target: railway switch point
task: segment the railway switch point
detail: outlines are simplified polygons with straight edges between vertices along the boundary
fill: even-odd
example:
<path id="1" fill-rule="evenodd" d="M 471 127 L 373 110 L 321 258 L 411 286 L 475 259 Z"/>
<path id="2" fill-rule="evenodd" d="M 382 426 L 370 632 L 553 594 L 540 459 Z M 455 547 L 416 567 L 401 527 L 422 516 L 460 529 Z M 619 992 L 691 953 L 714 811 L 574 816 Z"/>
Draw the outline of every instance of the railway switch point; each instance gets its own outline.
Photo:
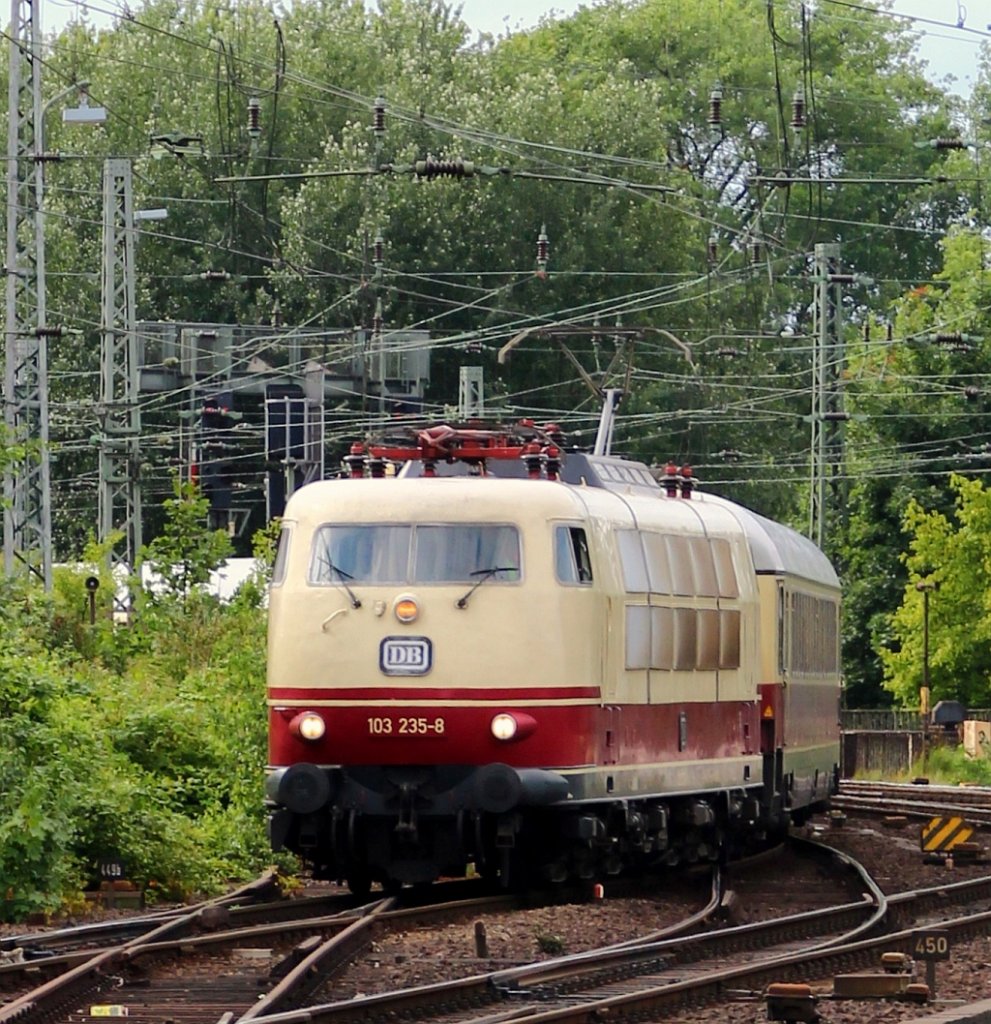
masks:
<path id="1" fill-rule="evenodd" d="M 726 890 L 721 897 L 720 902 L 720 915 L 727 920 L 731 920 L 735 918 L 738 904 L 738 898 L 736 892 L 732 890 Z"/>

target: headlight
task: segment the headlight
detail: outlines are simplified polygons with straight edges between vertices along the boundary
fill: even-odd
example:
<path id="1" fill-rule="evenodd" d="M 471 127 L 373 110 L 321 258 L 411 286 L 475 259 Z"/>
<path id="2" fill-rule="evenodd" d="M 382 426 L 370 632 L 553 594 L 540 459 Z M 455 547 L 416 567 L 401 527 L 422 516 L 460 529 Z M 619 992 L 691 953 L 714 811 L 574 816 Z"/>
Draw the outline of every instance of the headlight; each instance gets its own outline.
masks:
<path id="1" fill-rule="evenodd" d="M 321 739 L 325 735 L 326 725 L 322 717 L 314 712 L 305 712 L 295 716 L 289 724 L 289 732 L 296 737 L 311 742 Z"/>
<path id="2" fill-rule="evenodd" d="M 419 612 L 418 604 L 414 598 L 407 595 L 399 597 L 394 606 L 394 612 L 398 620 L 403 623 L 412 623 L 418 618 Z"/>
<path id="3" fill-rule="evenodd" d="M 517 733 L 518 727 L 518 723 L 516 719 L 513 715 L 506 713 L 500 713 L 493 718 L 490 726 L 492 734 L 497 740 L 506 741 L 513 739 Z"/>
<path id="4" fill-rule="evenodd" d="M 512 713 L 502 712 L 494 716 L 490 723 L 490 731 L 494 738 L 502 742 L 521 741 L 534 733 L 537 727 L 537 722 L 532 716 L 523 712 L 516 711 Z"/>

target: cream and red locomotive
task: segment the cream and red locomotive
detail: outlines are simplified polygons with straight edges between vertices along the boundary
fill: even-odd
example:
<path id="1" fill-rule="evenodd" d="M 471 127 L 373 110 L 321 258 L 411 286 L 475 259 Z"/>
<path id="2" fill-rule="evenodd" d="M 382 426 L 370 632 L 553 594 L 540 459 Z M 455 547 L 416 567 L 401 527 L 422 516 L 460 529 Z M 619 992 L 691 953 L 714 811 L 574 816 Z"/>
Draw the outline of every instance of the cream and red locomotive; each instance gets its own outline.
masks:
<path id="1" fill-rule="evenodd" d="M 356 891 L 465 875 L 470 866 L 509 885 L 531 879 L 595 878 L 629 868 L 650 869 L 730 855 L 808 815 L 836 790 L 839 756 L 839 584 L 824 553 L 793 530 L 693 487 L 690 474 L 670 471 L 658 481 L 644 463 L 562 449 L 558 432 L 525 425 L 518 434 L 444 427 L 421 430 L 410 444 L 355 446 L 348 478 L 308 484 L 287 504 L 270 597 L 268 688 L 270 740 L 267 787 L 272 845 L 299 853 L 319 877 L 344 880 Z"/>

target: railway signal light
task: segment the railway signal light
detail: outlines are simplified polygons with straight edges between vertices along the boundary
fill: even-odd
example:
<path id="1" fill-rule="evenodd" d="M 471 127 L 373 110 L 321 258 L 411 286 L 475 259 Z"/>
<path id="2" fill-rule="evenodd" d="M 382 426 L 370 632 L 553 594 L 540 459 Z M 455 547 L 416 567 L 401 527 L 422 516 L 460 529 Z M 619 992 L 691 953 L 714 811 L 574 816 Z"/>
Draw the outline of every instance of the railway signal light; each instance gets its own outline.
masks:
<path id="1" fill-rule="evenodd" d="M 233 392 L 221 392 L 205 398 L 200 415 L 199 457 L 198 461 L 200 488 L 210 505 L 211 527 L 225 526 L 232 503 L 234 467 L 231 457 L 235 449 L 232 432 L 236 423 L 241 420 L 242 414 L 233 410 Z"/>

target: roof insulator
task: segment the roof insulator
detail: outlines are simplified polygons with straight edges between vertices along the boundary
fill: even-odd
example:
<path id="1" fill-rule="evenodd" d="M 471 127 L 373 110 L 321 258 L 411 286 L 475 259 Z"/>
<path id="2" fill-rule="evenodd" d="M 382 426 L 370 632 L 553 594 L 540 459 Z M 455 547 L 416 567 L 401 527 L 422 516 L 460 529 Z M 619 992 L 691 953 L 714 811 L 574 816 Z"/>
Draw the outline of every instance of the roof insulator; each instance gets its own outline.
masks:
<path id="1" fill-rule="evenodd" d="M 707 243 L 707 260 L 710 265 L 716 263 L 718 259 L 718 244 L 719 240 L 717 235 L 714 233 L 709 236 Z"/>
<path id="2" fill-rule="evenodd" d="M 624 339 L 621 333 L 613 334 L 613 343 L 616 350 L 621 350 L 624 344 Z M 615 330 L 619 332 L 622 330 L 623 323 L 621 315 L 617 315 L 615 323 Z"/>
<path id="3" fill-rule="evenodd" d="M 722 126 L 722 105 L 723 93 L 721 83 L 716 82 L 709 96 L 707 122 L 712 129 L 720 129 Z"/>
<path id="4" fill-rule="evenodd" d="M 536 258 L 537 272 L 538 276 L 542 277 L 546 276 L 546 270 L 549 259 L 549 240 L 546 230 L 546 225 L 542 225 L 537 241 L 536 252 Z"/>
<path id="5" fill-rule="evenodd" d="M 414 171 L 417 177 L 431 179 L 439 177 L 453 177 L 458 178 L 473 177 L 475 173 L 474 163 L 463 159 L 447 160 L 436 160 L 429 158 L 415 162 Z"/>
<path id="6" fill-rule="evenodd" d="M 375 98 L 373 109 L 373 119 L 372 130 L 377 136 L 381 138 L 385 131 L 385 118 L 386 102 L 384 97 L 380 95 Z"/>
<path id="7" fill-rule="evenodd" d="M 377 233 L 373 245 L 373 263 L 377 273 L 381 273 L 384 262 L 384 239 L 381 233 Z"/>
<path id="8" fill-rule="evenodd" d="M 261 134 L 260 107 L 260 100 L 256 97 L 249 97 L 247 105 L 247 131 L 250 138 L 257 141 Z"/>
<path id="9" fill-rule="evenodd" d="M 792 99 L 792 115 L 790 123 L 791 128 L 796 131 L 800 131 L 806 127 L 805 97 L 802 88 L 798 87 L 795 92 Z"/>

